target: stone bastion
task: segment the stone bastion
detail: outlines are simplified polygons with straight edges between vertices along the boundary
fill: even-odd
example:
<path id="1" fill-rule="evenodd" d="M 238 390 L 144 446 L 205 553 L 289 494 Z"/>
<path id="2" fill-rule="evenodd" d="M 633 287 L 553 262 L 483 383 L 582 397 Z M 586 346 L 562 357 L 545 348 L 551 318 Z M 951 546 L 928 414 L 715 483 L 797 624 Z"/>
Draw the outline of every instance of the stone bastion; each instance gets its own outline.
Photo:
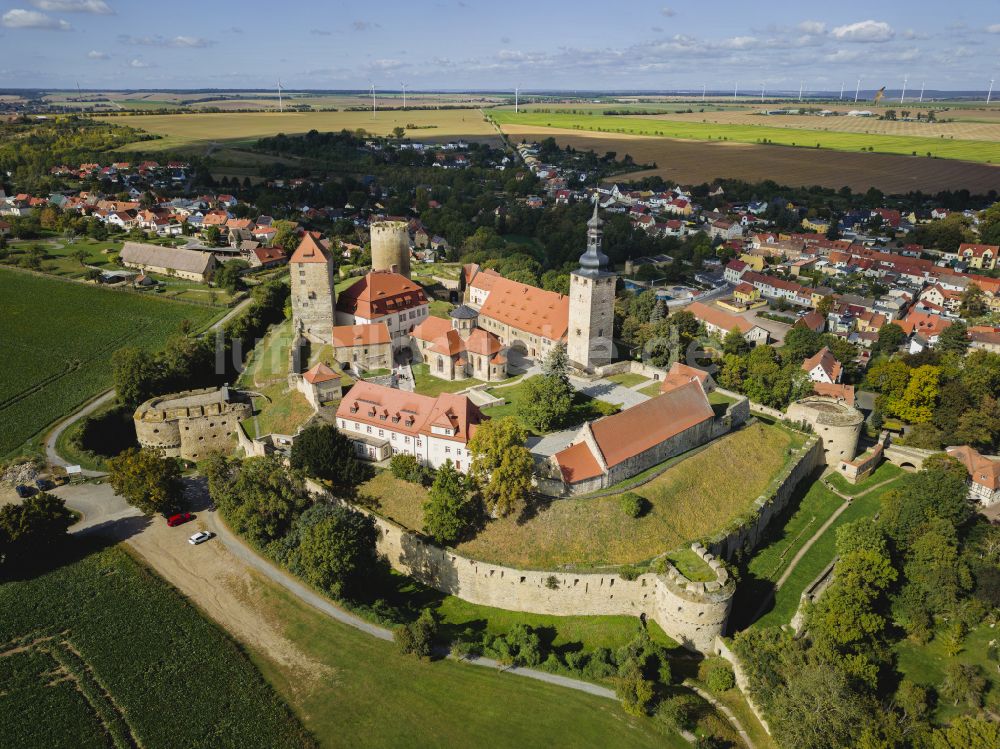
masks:
<path id="1" fill-rule="evenodd" d="M 858 410 L 841 399 L 828 396 L 810 396 L 791 403 L 786 412 L 786 417 L 792 422 L 808 424 L 822 441 L 823 455 L 824 462 L 828 465 L 838 465 L 842 462 L 851 461 L 856 453 L 858 440 L 864 420 L 863 414 Z"/>
<path id="2" fill-rule="evenodd" d="M 666 633 L 688 649 L 712 654 L 716 638 L 724 633 L 736 585 L 723 564 L 697 542 L 690 547 L 715 573 L 715 579 L 707 582 L 692 582 L 667 562 L 664 573 L 645 573 L 630 581 L 615 573 L 524 570 L 464 557 L 453 550 L 437 546 L 422 536 L 363 508 L 355 508 L 373 518 L 378 530 L 378 550 L 396 570 L 442 592 L 479 605 L 546 615 L 644 615 L 655 620 Z M 306 484 L 312 493 L 331 500 L 330 493 L 311 479 Z"/>

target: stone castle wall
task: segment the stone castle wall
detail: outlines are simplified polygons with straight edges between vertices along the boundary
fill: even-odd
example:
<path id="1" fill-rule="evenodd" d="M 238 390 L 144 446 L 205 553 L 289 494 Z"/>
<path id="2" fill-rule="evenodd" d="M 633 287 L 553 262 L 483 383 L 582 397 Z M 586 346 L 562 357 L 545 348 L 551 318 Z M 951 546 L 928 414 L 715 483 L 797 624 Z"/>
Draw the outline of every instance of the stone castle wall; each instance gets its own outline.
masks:
<path id="1" fill-rule="evenodd" d="M 791 462 L 776 480 L 773 490 L 755 500 L 749 517 L 738 523 L 730 529 L 708 539 L 705 544 L 712 554 L 724 559 L 732 559 L 737 551 L 744 548 L 752 549 L 757 546 L 774 517 L 786 508 L 799 483 L 825 462 L 821 440 L 813 434 L 793 457 Z"/>
<path id="2" fill-rule="evenodd" d="M 668 564 L 665 574 L 646 573 L 631 581 L 613 573 L 584 573 L 557 571 L 523 570 L 471 559 L 434 545 L 419 535 L 375 514 L 362 510 L 374 518 L 379 534 L 378 549 L 396 570 L 440 591 L 473 603 L 510 610 L 550 615 L 645 615 L 654 619 L 666 633 L 688 648 L 710 653 L 717 636 L 723 633 L 736 586 L 723 566 L 702 547 L 692 547 L 716 572 L 716 581 L 705 583 L 689 581 Z M 317 483 L 308 480 L 309 491 L 323 495 L 327 493 Z"/>

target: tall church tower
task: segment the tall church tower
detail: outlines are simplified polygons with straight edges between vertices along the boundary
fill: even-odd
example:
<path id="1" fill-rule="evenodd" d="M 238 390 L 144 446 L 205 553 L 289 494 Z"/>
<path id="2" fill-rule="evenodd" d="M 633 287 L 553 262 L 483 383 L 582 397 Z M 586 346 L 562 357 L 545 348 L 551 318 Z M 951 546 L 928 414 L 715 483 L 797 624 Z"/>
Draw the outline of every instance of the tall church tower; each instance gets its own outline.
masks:
<path id="1" fill-rule="evenodd" d="M 335 324 L 336 293 L 334 283 L 334 268 L 332 255 L 311 234 L 306 233 L 289 261 L 291 280 L 291 298 L 294 327 L 311 340 L 328 343 L 332 340 L 332 329 Z"/>
<path id="2" fill-rule="evenodd" d="M 571 365 L 587 372 L 611 362 L 613 347 L 613 329 L 616 274 L 608 270 L 608 258 L 602 251 L 602 220 L 598 217 L 599 199 L 596 195 L 593 214 L 587 224 L 587 250 L 580 258 L 580 268 L 570 275 L 569 325 L 567 352 Z"/>

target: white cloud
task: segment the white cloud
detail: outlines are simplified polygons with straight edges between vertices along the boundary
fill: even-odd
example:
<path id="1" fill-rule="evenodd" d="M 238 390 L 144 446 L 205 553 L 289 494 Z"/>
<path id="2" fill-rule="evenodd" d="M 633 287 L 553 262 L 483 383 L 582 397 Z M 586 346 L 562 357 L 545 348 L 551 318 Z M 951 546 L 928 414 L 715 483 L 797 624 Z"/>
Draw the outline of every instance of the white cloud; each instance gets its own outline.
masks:
<path id="1" fill-rule="evenodd" d="M 986 32 L 993 34 L 1000 34 L 1000 24 L 992 24 L 986 28 Z"/>
<path id="2" fill-rule="evenodd" d="M 164 47 L 183 48 L 203 48 L 213 45 L 214 41 L 199 37 L 187 36 L 178 35 L 172 38 L 167 38 L 159 35 L 151 36 L 136 37 L 127 35 L 120 35 L 118 39 L 120 43 L 138 46 Z"/>
<path id="3" fill-rule="evenodd" d="M 144 61 L 139 58 L 132 58 L 128 63 L 128 67 L 135 69 L 143 69 L 153 67 L 153 65 Z"/>
<path id="4" fill-rule="evenodd" d="M 46 11 L 63 12 L 73 12 L 88 13 L 102 15 L 109 15 L 114 14 L 114 10 L 103 0 L 31 0 L 31 4 L 36 7 Z"/>
<path id="5" fill-rule="evenodd" d="M 873 42 L 884 42 L 890 40 L 895 34 L 887 22 L 869 20 L 837 27 L 832 30 L 831 35 L 836 39 L 843 41 L 864 43 Z"/>
<path id="6" fill-rule="evenodd" d="M 826 23 L 819 21 L 807 20 L 798 24 L 797 29 L 805 34 L 816 35 L 821 35 L 825 33 L 826 29 Z"/>
<path id="7" fill-rule="evenodd" d="M 736 37 L 733 37 L 724 41 L 723 46 L 733 49 L 745 49 L 754 46 L 758 41 L 755 37 L 749 36 L 740 36 Z"/>
<path id="8" fill-rule="evenodd" d="M 370 63 L 369 67 L 375 70 L 386 72 L 397 70 L 404 67 L 405 63 L 395 59 L 376 59 Z"/>
<path id="9" fill-rule="evenodd" d="M 69 31 L 71 27 L 69 23 L 61 19 L 56 19 L 36 11 L 21 9 L 11 9 L 2 16 L 2 24 L 8 28 L 44 29 L 48 30 Z"/>
<path id="10" fill-rule="evenodd" d="M 360 20 L 356 20 L 352 22 L 353 30 L 361 32 L 375 29 L 381 26 L 377 23 Z"/>
<path id="11" fill-rule="evenodd" d="M 666 17 L 671 17 L 675 16 L 677 12 L 675 9 L 668 7 L 663 7 L 661 10 L 661 14 Z"/>
<path id="12" fill-rule="evenodd" d="M 96 50 L 92 50 L 87 54 L 87 58 L 93 60 L 105 60 L 109 58 L 108 54 L 104 52 Z"/>

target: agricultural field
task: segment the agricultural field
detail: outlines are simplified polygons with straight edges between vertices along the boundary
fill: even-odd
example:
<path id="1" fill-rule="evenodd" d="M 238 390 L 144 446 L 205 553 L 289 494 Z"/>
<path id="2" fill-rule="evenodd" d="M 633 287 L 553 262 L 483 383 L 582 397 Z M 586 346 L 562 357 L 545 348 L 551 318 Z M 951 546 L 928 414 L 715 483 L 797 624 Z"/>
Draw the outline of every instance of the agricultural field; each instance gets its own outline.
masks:
<path id="1" fill-rule="evenodd" d="M 11 455 L 48 425 L 112 384 L 108 359 L 115 350 L 128 344 L 151 349 L 157 348 L 187 320 L 197 329 L 207 326 L 222 310 L 122 291 L 115 291 L 78 283 L 0 268 L 0 295 L 5 333 L 0 338 L 0 457 Z"/>
<path id="2" fill-rule="evenodd" d="M 709 123 L 730 126 L 773 127 L 834 133 L 850 133 L 866 135 L 912 136 L 926 138 L 971 141 L 1000 141 L 1000 120 L 994 124 L 973 122 L 918 122 L 912 119 L 916 115 L 912 114 L 910 120 L 882 120 L 875 118 L 836 116 L 821 117 L 814 115 L 763 115 L 756 111 L 734 111 L 679 113 L 664 115 L 656 115 L 654 119 L 668 122 Z M 898 117 L 900 111 L 911 111 L 910 107 L 891 103 L 881 109 L 895 109 Z"/>
<path id="3" fill-rule="evenodd" d="M 900 194 L 917 190 L 928 192 L 965 189 L 984 194 L 1000 183 L 1000 166 L 945 159 L 915 158 L 876 153 L 840 152 L 823 149 L 793 148 L 729 141 L 698 141 L 609 133 L 592 132 L 518 124 L 505 124 L 502 129 L 514 142 L 539 140 L 553 136 L 560 146 L 594 151 L 601 155 L 609 151 L 616 152 L 619 159 L 629 153 L 637 163 L 654 163 L 658 168 L 617 175 L 614 181 L 625 182 L 655 175 L 680 184 L 699 184 L 721 177 L 756 182 L 770 179 L 782 184 L 797 186 L 821 185 L 836 189 L 846 186 L 860 193 L 873 186 L 889 194 Z"/>
<path id="4" fill-rule="evenodd" d="M 126 146 L 120 150 L 141 152 L 215 149 L 221 145 L 228 146 L 250 145 L 258 139 L 279 134 L 301 134 L 312 130 L 331 131 L 363 129 L 376 135 L 387 135 L 396 127 L 407 128 L 406 136 L 415 140 L 438 140 L 457 137 L 484 139 L 499 142 L 496 130 L 485 121 L 478 110 L 468 109 L 447 110 L 382 110 L 373 118 L 369 111 L 310 112 L 211 113 L 164 115 L 138 115 L 121 118 L 102 118 L 162 136 L 159 140 L 138 142 Z"/>
<path id="5" fill-rule="evenodd" d="M 801 444 L 802 436 L 779 427 L 756 423 L 722 438 L 696 452 L 683 456 L 662 474 L 634 491 L 650 501 L 651 511 L 636 520 L 625 515 L 620 506 L 620 495 L 598 498 L 560 499 L 541 505 L 527 521 L 508 518 L 492 521 L 473 539 L 457 546 L 459 552 L 473 558 L 521 568 L 552 569 L 563 566 L 579 569 L 647 562 L 656 556 L 723 527 L 750 506 L 788 462 L 788 450 Z M 379 475 L 360 490 L 380 502 L 379 512 L 407 527 L 420 530 L 423 521 L 422 506 L 427 490 L 415 485 L 398 483 L 389 475 Z"/>
<path id="6" fill-rule="evenodd" d="M 718 124 L 709 122 L 673 119 L 679 115 L 668 115 L 671 120 L 646 117 L 594 116 L 550 113 L 516 114 L 506 109 L 494 109 L 491 114 L 501 126 L 514 125 L 597 131 L 688 140 L 719 140 L 753 144 L 760 143 L 851 152 L 869 151 L 880 153 L 924 157 L 931 155 L 937 158 L 952 159 L 991 164 L 1000 164 L 1000 142 L 980 140 L 931 138 L 908 135 L 893 135 L 827 131 L 818 129 L 798 130 L 767 125 L 768 118 L 758 118 L 760 124 Z M 824 122 L 819 118 L 812 118 L 818 123 Z"/>
<path id="7" fill-rule="evenodd" d="M 241 746 L 311 747 L 315 742 L 241 649 L 164 581 L 117 547 L 90 554 L 31 579 L 0 584 L 0 705 L 0 733 L 6 746 L 33 749 L 140 746 L 153 748 Z"/>

